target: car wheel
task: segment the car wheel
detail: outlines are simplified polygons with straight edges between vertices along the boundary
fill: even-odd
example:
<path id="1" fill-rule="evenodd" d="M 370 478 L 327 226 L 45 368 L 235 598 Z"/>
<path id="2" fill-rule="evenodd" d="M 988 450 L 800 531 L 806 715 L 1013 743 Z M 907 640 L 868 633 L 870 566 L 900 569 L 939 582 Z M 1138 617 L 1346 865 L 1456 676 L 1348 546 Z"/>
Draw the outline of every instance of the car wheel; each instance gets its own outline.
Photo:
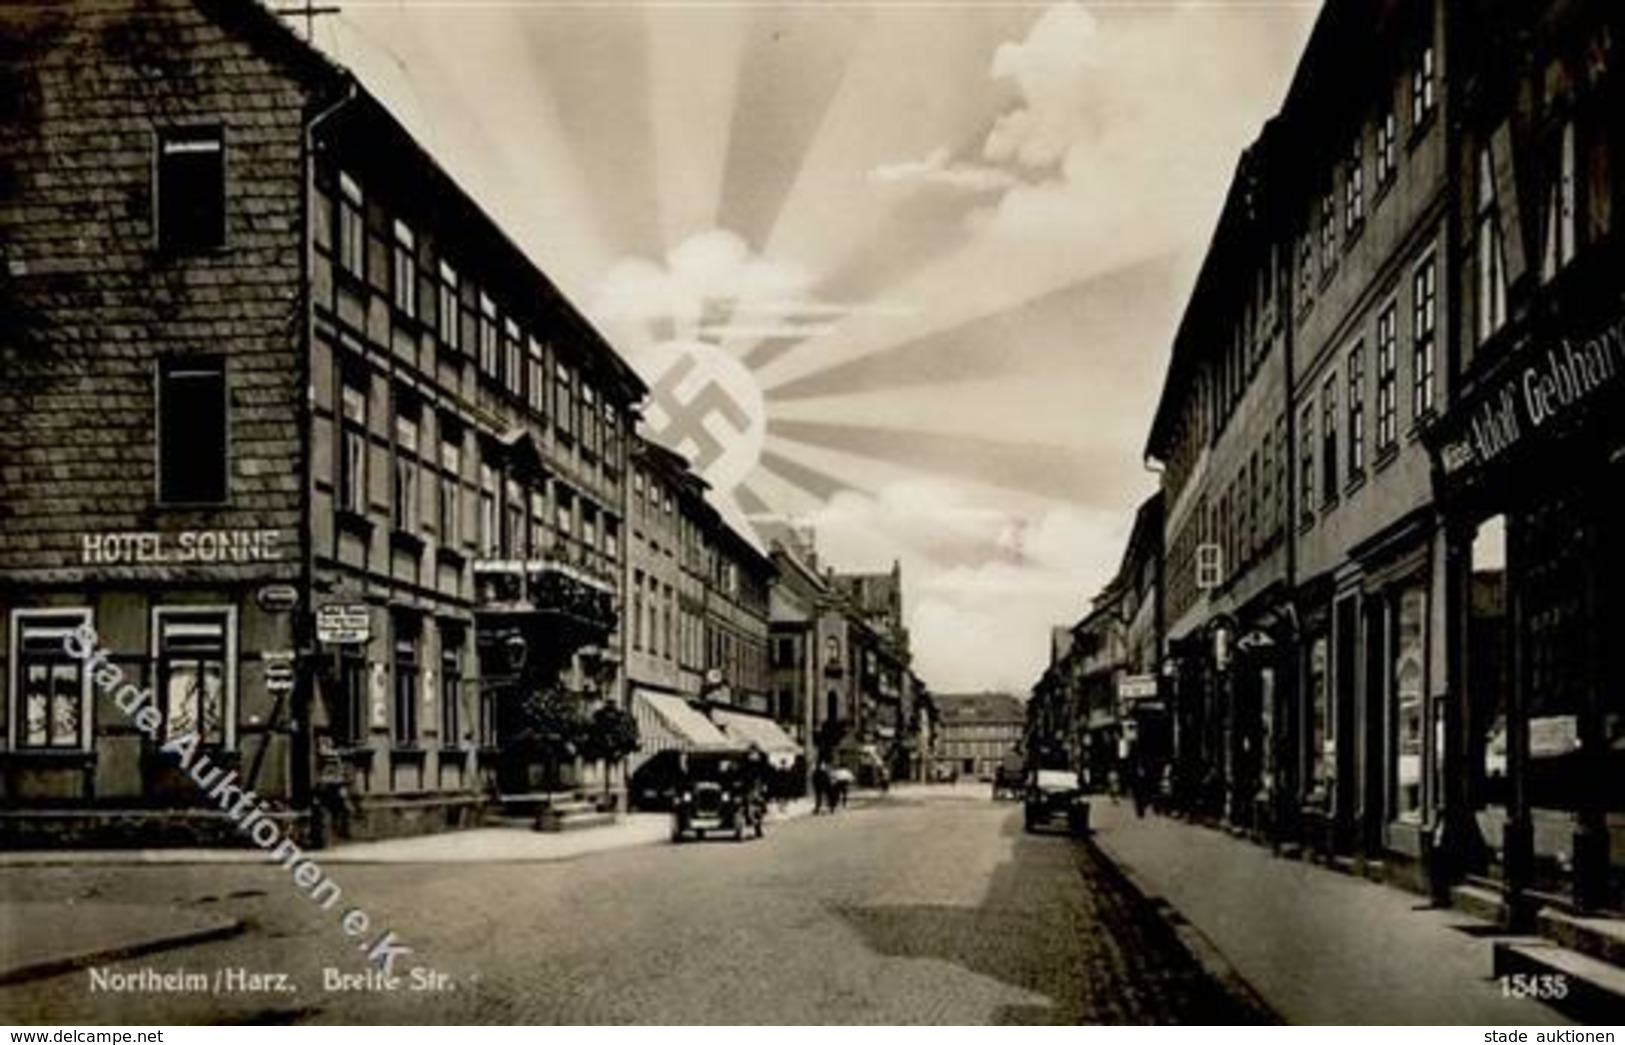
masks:
<path id="1" fill-rule="evenodd" d="M 702 828 L 696 828 L 694 831 L 694 835 L 696 839 L 702 841 L 706 839 L 706 830 Z"/>

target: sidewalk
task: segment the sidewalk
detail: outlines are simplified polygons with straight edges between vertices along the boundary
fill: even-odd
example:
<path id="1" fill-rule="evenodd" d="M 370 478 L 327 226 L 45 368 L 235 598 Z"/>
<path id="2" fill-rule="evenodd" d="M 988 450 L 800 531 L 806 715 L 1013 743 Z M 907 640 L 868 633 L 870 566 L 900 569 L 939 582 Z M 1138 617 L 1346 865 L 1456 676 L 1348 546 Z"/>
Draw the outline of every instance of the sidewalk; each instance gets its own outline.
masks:
<path id="1" fill-rule="evenodd" d="M 178 908 L 96 902 L 78 903 L 0 903 L 0 986 L 235 935 L 245 929 L 242 922 Z"/>
<path id="2" fill-rule="evenodd" d="M 1091 803 L 1095 843 L 1150 899 L 1165 901 L 1289 1024 L 1473 1024 L 1552 1025 L 1572 1022 L 1539 1002 L 1504 997 L 1500 985 L 1491 979 L 1492 946 L 1487 924 L 1454 911 L 1429 909 L 1423 897 L 1303 862 L 1274 856 L 1268 849 L 1214 830 L 1155 815 L 1137 820 L 1129 803 L 1114 804 L 1102 796 Z"/>
<path id="3" fill-rule="evenodd" d="M 670 838 L 670 817 L 662 813 L 634 813 L 621 816 L 614 824 L 571 832 L 551 833 L 508 827 L 478 828 L 402 838 L 343 844 L 311 854 L 322 865 L 377 864 L 429 864 L 562 861 L 594 853 L 661 843 Z M 227 849 L 64 850 L 0 852 L 0 868 L 140 864 L 252 864 L 266 861 L 263 851 L 246 847 Z M 806 816 L 813 812 L 810 798 L 790 802 L 782 809 L 770 804 L 767 824 L 780 823 Z M 859 808 L 879 800 L 878 792 L 853 793 L 851 805 Z"/>

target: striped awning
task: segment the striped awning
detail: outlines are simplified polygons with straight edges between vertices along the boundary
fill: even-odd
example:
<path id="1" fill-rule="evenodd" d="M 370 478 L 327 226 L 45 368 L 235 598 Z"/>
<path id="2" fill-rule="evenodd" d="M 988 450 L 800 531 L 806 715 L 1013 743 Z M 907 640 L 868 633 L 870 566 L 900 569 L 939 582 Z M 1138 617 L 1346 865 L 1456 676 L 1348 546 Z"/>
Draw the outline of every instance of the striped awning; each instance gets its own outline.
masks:
<path id="1" fill-rule="evenodd" d="M 783 768 L 793 765 L 796 758 L 802 754 L 802 747 L 772 719 L 742 712 L 716 708 L 712 713 L 717 723 L 731 740 L 738 745 L 754 744 L 766 754 L 771 764 Z"/>
<path id="2" fill-rule="evenodd" d="M 644 689 L 635 689 L 633 700 L 633 713 L 639 729 L 641 751 L 645 755 L 652 755 L 665 750 L 691 751 L 735 746 L 711 721 L 680 697 Z"/>

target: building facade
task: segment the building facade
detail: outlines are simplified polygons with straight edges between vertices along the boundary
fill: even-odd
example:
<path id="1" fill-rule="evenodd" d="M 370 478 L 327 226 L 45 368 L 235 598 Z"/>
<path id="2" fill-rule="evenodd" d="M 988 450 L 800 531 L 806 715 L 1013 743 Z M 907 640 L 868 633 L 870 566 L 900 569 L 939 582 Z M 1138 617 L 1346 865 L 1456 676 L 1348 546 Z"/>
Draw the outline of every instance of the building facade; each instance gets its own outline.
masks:
<path id="1" fill-rule="evenodd" d="M 1007 756 L 1021 754 L 1027 715 L 1023 700 L 1003 693 L 974 693 L 970 694 L 937 694 L 934 699 L 938 714 L 936 749 L 936 775 L 938 780 L 991 779 L 995 770 Z"/>
<path id="2" fill-rule="evenodd" d="M 1445 868 L 1500 894 L 1509 920 L 1526 926 L 1545 902 L 1587 910 L 1625 910 L 1625 716 L 1608 641 L 1621 619 L 1621 554 L 1608 535 L 1618 532 L 1625 296 L 1620 267 L 1621 88 L 1617 57 L 1623 23 L 1618 5 L 1591 2 L 1452 5 L 1452 33 L 1471 60 L 1457 74 L 1460 135 L 1451 154 L 1457 268 L 1453 271 L 1455 350 L 1444 364 L 1458 391 L 1427 435 L 1445 532 L 1444 669 L 1452 684 L 1443 740 L 1447 770 L 1436 786 L 1445 804 Z"/>
<path id="3" fill-rule="evenodd" d="M 1616 214 L 1620 86 L 1612 68 L 1621 12 L 1602 3 L 1374 4 L 1351 1 L 1325 4 L 1284 104 L 1243 159 L 1178 336 L 1147 454 L 1164 464 L 1166 633 L 1162 687 L 1174 704 L 1178 790 L 1187 808 L 1439 894 L 1463 878 L 1499 894 L 1507 920 L 1527 925 L 1543 901 L 1594 909 L 1621 906 L 1619 728 L 1604 641 L 1616 614 L 1613 520 L 1620 352 Z"/>
<path id="4" fill-rule="evenodd" d="M 7 76 L 20 85 L 22 119 L 7 126 L 10 193 L 0 205 L 0 248 L 6 252 L 7 385 L 0 398 L 6 444 L 0 524 L 0 602 L 6 617 L 4 794 L 7 835 L 200 839 L 227 838 L 230 825 L 160 747 L 188 734 L 298 832 L 366 837 L 475 822 L 491 790 L 530 786 L 533 766 L 514 756 L 529 700 L 544 694 L 580 713 L 620 698 L 618 608 L 626 438 L 643 385 L 552 285 L 355 80 L 304 45 L 261 7 L 168 1 L 35 10 L 8 23 Z M 138 728 L 60 648 L 63 628 L 91 625 L 125 681 L 152 690 L 157 728 Z M 88 61 L 100 71 L 94 83 L 74 73 Z"/>

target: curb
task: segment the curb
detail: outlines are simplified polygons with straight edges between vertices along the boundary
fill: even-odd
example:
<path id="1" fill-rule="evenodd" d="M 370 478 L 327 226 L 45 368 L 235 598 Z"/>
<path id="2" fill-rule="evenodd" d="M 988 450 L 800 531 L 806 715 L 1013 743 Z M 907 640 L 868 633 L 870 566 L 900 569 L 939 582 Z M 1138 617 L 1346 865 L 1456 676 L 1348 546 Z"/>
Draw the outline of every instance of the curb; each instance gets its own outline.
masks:
<path id="1" fill-rule="evenodd" d="M 1086 840 L 1124 887 L 1139 897 L 1169 926 L 1177 940 L 1197 965 L 1240 1005 L 1255 1012 L 1269 1025 L 1284 1025 L 1286 1021 L 1266 999 L 1229 960 L 1205 933 L 1188 921 L 1174 905 L 1156 893 L 1142 877 L 1101 842 L 1098 830 L 1091 830 Z"/>
<path id="2" fill-rule="evenodd" d="M 214 925 L 152 937 L 142 941 L 111 947 L 95 948 L 64 956 L 49 958 L 0 970 L 0 987 L 61 975 L 82 969 L 150 954 L 233 937 L 242 934 L 247 927 L 243 921 L 234 919 Z"/>

